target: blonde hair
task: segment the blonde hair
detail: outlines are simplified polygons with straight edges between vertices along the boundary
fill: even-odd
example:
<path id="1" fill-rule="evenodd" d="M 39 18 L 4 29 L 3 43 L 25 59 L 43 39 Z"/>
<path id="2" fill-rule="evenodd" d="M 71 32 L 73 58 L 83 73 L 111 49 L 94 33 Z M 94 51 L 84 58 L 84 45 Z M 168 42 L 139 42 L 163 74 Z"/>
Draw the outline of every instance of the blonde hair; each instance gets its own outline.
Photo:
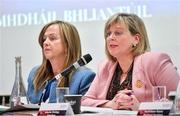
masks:
<path id="1" fill-rule="evenodd" d="M 132 48 L 132 52 L 134 56 L 140 55 L 141 54 L 147 51 L 150 51 L 150 47 L 148 37 L 145 26 L 142 20 L 138 16 L 134 14 L 122 13 L 117 13 L 113 15 L 107 20 L 107 21 L 105 25 L 104 34 L 105 39 L 106 39 L 108 35 L 107 34 L 109 29 L 111 25 L 118 23 L 124 23 L 128 28 L 128 29 L 132 35 L 139 34 L 140 36 L 140 40 L 138 44 L 134 47 Z M 116 60 L 112 55 L 111 56 L 107 48 L 107 45 L 105 45 L 105 51 L 108 58 L 113 61 L 117 61 Z"/>
<path id="2" fill-rule="evenodd" d="M 66 61 L 64 63 L 64 69 L 68 67 L 69 65 L 73 63 L 77 60 L 80 59 L 81 55 L 81 47 L 80 38 L 77 29 L 71 24 L 67 22 L 61 21 L 56 20 L 56 21 L 51 22 L 45 25 L 42 29 L 39 35 L 39 43 L 43 51 L 43 41 L 44 34 L 48 27 L 54 24 L 58 24 L 60 32 L 59 33 L 61 37 L 63 42 L 65 45 L 67 49 Z M 48 59 L 46 59 L 42 51 L 43 59 L 42 63 L 38 69 L 33 82 L 35 89 L 36 90 L 41 89 L 45 84 L 46 80 L 48 80 L 55 76 L 54 75 L 52 69 L 52 67 Z M 70 78 L 70 77 L 73 72 L 69 75 L 69 76 L 63 79 L 62 83 L 59 83 L 59 86 L 65 86 L 65 80 Z"/>

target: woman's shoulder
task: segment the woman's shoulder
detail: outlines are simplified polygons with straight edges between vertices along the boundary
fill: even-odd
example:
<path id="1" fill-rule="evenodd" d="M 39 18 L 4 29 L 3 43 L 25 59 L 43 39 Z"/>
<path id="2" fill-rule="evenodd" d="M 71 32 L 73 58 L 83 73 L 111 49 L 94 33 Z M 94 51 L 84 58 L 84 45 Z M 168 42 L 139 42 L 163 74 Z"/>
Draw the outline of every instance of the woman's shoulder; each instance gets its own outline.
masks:
<path id="1" fill-rule="evenodd" d="M 83 75 L 86 74 L 84 75 L 91 74 L 95 74 L 95 72 L 91 69 L 85 66 L 82 66 L 80 67 L 76 70 L 74 74 L 79 75 Z"/>
<path id="2" fill-rule="evenodd" d="M 142 54 L 143 56 L 154 57 L 167 57 L 169 55 L 167 53 L 161 52 L 144 52 L 146 53 Z"/>
<path id="3" fill-rule="evenodd" d="M 142 58 L 142 59 L 147 61 L 148 60 L 153 60 L 153 61 L 165 59 L 169 59 L 170 58 L 168 54 L 167 53 L 159 52 L 146 52 L 140 55 L 136 57 L 138 58 Z"/>
<path id="4" fill-rule="evenodd" d="M 113 66 L 117 64 L 117 62 L 112 61 L 106 58 L 106 59 L 101 60 L 98 66 L 98 72 L 107 72 L 113 67 L 115 67 Z"/>
<path id="5" fill-rule="evenodd" d="M 91 70 L 91 69 L 84 66 L 80 67 L 73 73 L 72 78 L 72 82 L 76 83 L 75 82 L 77 83 L 78 81 L 78 83 L 81 82 L 83 81 L 81 80 L 85 81 L 90 82 L 94 79 L 95 75 L 96 75 L 94 71 Z"/>
<path id="6" fill-rule="evenodd" d="M 36 72 L 39 67 L 39 65 L 35 66 L 31 69 L 30 73 L 31 72 Z"/>
<path id="7" fill-rule="evenodd" d="M 39 64 L 38 66 L 34 66 L 31 70 L 29 74 L 28 78 L 29 82 L 31 79 L 31 82 L 34 78 L 37 71 L 39 67 Z"/>
<path id="8" fill-rule="evenodd" d="M 136 57 L 135 60 L 136 63 L 140 63 L 144 65 L 151 66 L 156 66 L 162 64 L 164 62 L 172 62 L 168 54 L 167 53 L 159 52 L 147 52 L 145 53 L 144 53 Z"/>

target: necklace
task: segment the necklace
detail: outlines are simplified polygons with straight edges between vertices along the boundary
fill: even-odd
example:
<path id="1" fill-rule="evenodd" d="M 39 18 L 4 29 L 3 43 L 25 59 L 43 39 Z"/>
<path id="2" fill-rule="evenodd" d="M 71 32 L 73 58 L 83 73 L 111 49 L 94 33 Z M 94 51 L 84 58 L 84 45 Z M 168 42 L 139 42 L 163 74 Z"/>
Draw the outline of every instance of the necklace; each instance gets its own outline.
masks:
<path id="1" fill-rule="evenodd" d="M 125 80 L 127 76 L 133 65 L 133 61 L 126 72 L 124 72 L 122 71 L 120 82 L 121 83 Z"/>

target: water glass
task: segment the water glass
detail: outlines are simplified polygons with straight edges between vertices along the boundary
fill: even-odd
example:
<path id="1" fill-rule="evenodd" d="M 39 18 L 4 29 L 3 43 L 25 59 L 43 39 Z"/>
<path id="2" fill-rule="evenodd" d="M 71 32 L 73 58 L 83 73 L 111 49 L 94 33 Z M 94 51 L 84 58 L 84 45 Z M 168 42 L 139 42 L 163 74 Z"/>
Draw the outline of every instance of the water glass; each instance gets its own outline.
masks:
<path id="1" fill-rule="evenodd" d="M 166 100 L 166 86 L 154 86 L 152 92 L 153 93 L 152 100 L 154 102 L 158 102 Z"/>
<path id="2" fill-rule="evenodd" d="M 65 102 L 64 95 L 68 95 L 69 93 L 69 87 L 56 87 L 56 101 L 57 103 L 61 103 Z"/>

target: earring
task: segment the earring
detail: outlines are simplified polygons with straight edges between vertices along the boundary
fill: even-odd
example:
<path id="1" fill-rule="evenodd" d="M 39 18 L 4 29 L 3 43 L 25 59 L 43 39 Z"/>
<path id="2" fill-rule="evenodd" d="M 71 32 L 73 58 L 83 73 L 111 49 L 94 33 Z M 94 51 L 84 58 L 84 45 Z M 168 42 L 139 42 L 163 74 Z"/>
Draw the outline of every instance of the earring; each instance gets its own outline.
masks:
<path id="1" fill-rule="evenodd" d="M 132 48 L 137 47 L 135 46 L 137 45 L 132 43 Z"/>

